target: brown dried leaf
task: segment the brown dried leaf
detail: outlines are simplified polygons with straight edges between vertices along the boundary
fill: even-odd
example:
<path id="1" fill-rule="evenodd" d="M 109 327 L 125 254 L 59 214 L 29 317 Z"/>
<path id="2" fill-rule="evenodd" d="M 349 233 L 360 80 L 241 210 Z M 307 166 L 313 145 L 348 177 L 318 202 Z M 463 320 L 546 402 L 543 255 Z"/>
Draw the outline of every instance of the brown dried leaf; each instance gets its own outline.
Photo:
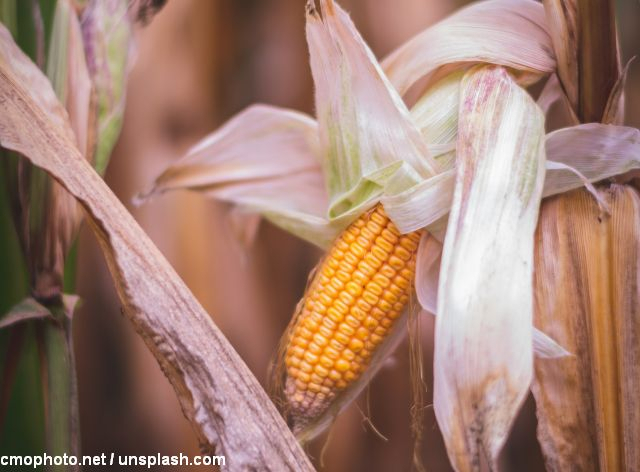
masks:
<path id="1" fill-rule="evenodd" d="M 595 199 L 588 192 L 581 190 L 550 199 L 544 203 L 536 236 L 535 324 L 575 355 L 561 359 L 536 359 L 533 392 L 537 402 L 539 424 L 538 435 L 549 471 L 577 470 L 639 470 L 640 464 L 640 399 L 637 393 L 640 388 L 640 304 L 640 198 L 637 191 L 627 186 L 613 185 L 600 191 L 611 209 L 610 217 L 602 214 Z"/>
<path id="2" fill-rule="evenodd" d="M 557 72 L 563 89 L 573 110 L 577 110 L 578 106 L 578 39 L 577 6 L 576 0 L 544 0 L 543 2 L 549 31 L 557 59 Z"/>
<path id="3" fill-rule="evenodd" d="M 36 165 L 43 168 L 77 198 L 87 214 L 87 219 L 102 247 L 126 313 L 148 346 L 176 390 L 185 415 L 193 425 L 203 450 L 228 456 L 228 470 L 311 470 L 311 465 L 272 404 L 249 370 L 159 251 L 80 153 L 72 141 L 68 122 L 49 85 L 37 69 L 13 42 L 7 30 L 0 26 L 0 145 L 21 153 Z M 40 85 L 35 95 L 30 92 L 36 85 Z M 35 76 L 37 84 L 28 79 Z"/>

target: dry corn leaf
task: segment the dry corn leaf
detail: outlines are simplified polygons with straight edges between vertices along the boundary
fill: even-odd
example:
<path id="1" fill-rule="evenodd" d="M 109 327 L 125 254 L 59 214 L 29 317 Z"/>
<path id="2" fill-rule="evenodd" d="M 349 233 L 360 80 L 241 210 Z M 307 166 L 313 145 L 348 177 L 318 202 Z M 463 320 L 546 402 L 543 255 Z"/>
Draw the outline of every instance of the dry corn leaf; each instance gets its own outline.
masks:
<path id="1" fill-rule="evenodd" d="M 548 332 L 575 356 L 554 360 L 537 360 L 533 388 L 538 411 L 538 436 L 549 471 L 577 470 L 586 471 L 606 470 L 611 471 L 640 469 L 640 399 L 637 392 L 640 387 L 640 367 L 637 361 L 640 356 L 640 306 L 638 302 L 640 293 L 640 198 L 637 191 L 630 186 L 612 185 L 600 189 L 610 208 L 610 215 L 604 215 L 591 195 L 582 190 L 548 200 L 543 204 L 536 237 L 535 322 L 538 327 Z"/>
<path id="2" fill-rule="evenodd" d="M 51 316 L 50 311 L 31 297 L 30 296 L 13 307 L 11 309 L 7 314 L 0 319 L 0 329 L 15 325 L 15 324 L 30 320 L 46 318 Z"/>
<path id="3" fill-rule="evenodd" d="M 579 82 L 578 67 L 578 22 L 577 0 L 544 0 L 543 2 L 550 36 L 557 59 L 557 73 L 560 79 L 561 87 L 569 102 L 570 107 L 575 111 L 578 107 L 578 86 Z"/>
<path id="4" fill-rule="evenodd" d="M 555 70 L 556 62 L 542 5 L 532 0 L 488 0 L 481 2 L 476 2 L 420 33 L 385 58 L 382 64 L 391 82 L 402 95 L 418 80 L 433 73 L 442 66 L 457 63 L 461 64 L 486 63 L 502 65 L 517 70 L 521 83 L 530 83 Z"/>
<path id="5" fill-rule="evenodd" d="M 22 153 L 34 164 L 43 168 L 76 197 L 85 210 L 87 218 L 103 249 L 125 311 L 174 386 L 185 415 L 191 422 L 204 451 L 227 455 L 229 470 L 267 469 L 272 470 L 312 470 L 311 465 L 262 389 L 246 366 L 158 250 L 76 148 L 65 113 L 43 75 L 13 42 L 7 30 L 0 25 L 0 146 Z"/>
<path id="6" fill-rule="evenodd" d="M 533 370 L 532 327 L 533 296 L 532 289 L 533 265 L 533 239 L 544 179 L 544 117 L 528 94 L 518 86 L 503 68 L 473 68 L 465 77 L 462 85 L 457 152 L 456 186 L 443 250 L 436 323 L 434 365 L 434 408 L 453 467 L 461 471 L 480 470 L 483 460 L 493 467 L 517 413 L 528 392 Z"/>

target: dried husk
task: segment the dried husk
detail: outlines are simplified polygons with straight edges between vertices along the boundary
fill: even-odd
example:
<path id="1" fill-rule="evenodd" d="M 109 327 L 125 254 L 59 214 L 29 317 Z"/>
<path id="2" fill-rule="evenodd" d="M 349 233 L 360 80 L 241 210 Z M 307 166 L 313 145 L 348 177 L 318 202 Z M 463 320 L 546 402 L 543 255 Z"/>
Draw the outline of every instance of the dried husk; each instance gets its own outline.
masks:
<path id="1" fill-rule="evenodd" d="M 533 267 L 533 239 L 544 179 L 544 119 L 541 111 L 503 68 L 472 68 L 463 80 L 460 104 L 460 121 L 457 145 L 457 173 L 455 190 L 443 250 L 438 291 L 434 362 L 434 408 L 452 464 L 459 471 L 480 470 L 483 461 L 493 467 L 517 413 L 529 390 L 533 368 L 532 289 Z"/>
<path id="2" fill-rule="evenodd" d="M 549 471 L 577 470 L 596 471 L 640 470 L 640 398 L 638 394 L 640 386 L 640 196 L 635 188 L 625 185 L 600 186 L 601 195 L 610 207 L 610 215 L 603 213 L 592 195 L 582 189 L 544 201 L 536 235 L 535 310 L 535 325 L 553 337 L 574 355 L 562 359 L 536 360 L 533 390 L 538 410 L 538 436 Z"/>

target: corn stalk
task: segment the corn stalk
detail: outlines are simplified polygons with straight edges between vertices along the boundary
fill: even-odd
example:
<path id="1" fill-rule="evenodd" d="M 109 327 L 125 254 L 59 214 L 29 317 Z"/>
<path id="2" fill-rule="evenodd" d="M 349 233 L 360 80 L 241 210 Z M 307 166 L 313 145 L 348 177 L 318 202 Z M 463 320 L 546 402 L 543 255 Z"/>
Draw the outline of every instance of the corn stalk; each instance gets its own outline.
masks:
<path id="1" fill-rule="evenodd" d="M 632 186 L 607 183 L 597 187 L 600 204 L 584 189 L 543 201 L 536 239 L 536 324 L 564 345 L 575 356 L 557 360 L 538 360 L 533 390 L 538 408 L 539 427 L 538 435 L 549 470 L 634 470 L 640 467 L 640 431 L 637 425 L 637 380 L 638 296 L 640 285 L 637 275 L 640 210 L 638 192 Z M 567 65 L 559 70 L 561 83 L 576 116 L 582 122 L 609 122 L 619 120 L 622 114 L 618 108 L 621 78 L 617 48 L 614 1 L 550 1 L 545 3 L 558 56 L 564 58 Z"/>

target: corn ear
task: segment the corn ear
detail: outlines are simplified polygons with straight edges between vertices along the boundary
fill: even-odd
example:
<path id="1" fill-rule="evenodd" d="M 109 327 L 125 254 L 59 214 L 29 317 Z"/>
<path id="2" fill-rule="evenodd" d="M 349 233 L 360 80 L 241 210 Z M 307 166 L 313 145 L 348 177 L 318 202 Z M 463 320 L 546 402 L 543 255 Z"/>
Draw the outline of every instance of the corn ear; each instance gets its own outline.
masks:
<path id="1" fill-rule="evenodd" d="M 549 471 L 576 470 L 640 470 L 640 454 L 637 447 L 640 442 L 640 401 L 637 393 L 640 388 L 640 368 L 637 361 L 640 356 L 640 307 L 638 303 L 640 291 L 640 197 L 636 189 L 629 186 L 613 185 L 599 188 L 610 209 L 610 215 L 604 214 L 593 197 L 582 189 L 547 200 L 543 205 L 536 237 L 535 324 L 553 336 L 574 355 L 563 359 L 537 360 L 533 387 L 538 413 L 538 436 Z"/>
<path id="2" fill-rule="evenodd" d="M 403 313 L 412 294 L 415 269 L 415 259 L 420 237 L 419 233 L 401 235 L 386 215 L 381 205 L 364 214 L 342 233 L 318 268 L 301 303 L 300 311 L 288 333 L 285 359 L 287 374 L 285 392 L 288 402 L 288 411 L 293 418 L 295 431 L 299 431 L 322 416 L 335 398 L 363 375 L 377 349 L 391 333 L 397 321 Z"/>

